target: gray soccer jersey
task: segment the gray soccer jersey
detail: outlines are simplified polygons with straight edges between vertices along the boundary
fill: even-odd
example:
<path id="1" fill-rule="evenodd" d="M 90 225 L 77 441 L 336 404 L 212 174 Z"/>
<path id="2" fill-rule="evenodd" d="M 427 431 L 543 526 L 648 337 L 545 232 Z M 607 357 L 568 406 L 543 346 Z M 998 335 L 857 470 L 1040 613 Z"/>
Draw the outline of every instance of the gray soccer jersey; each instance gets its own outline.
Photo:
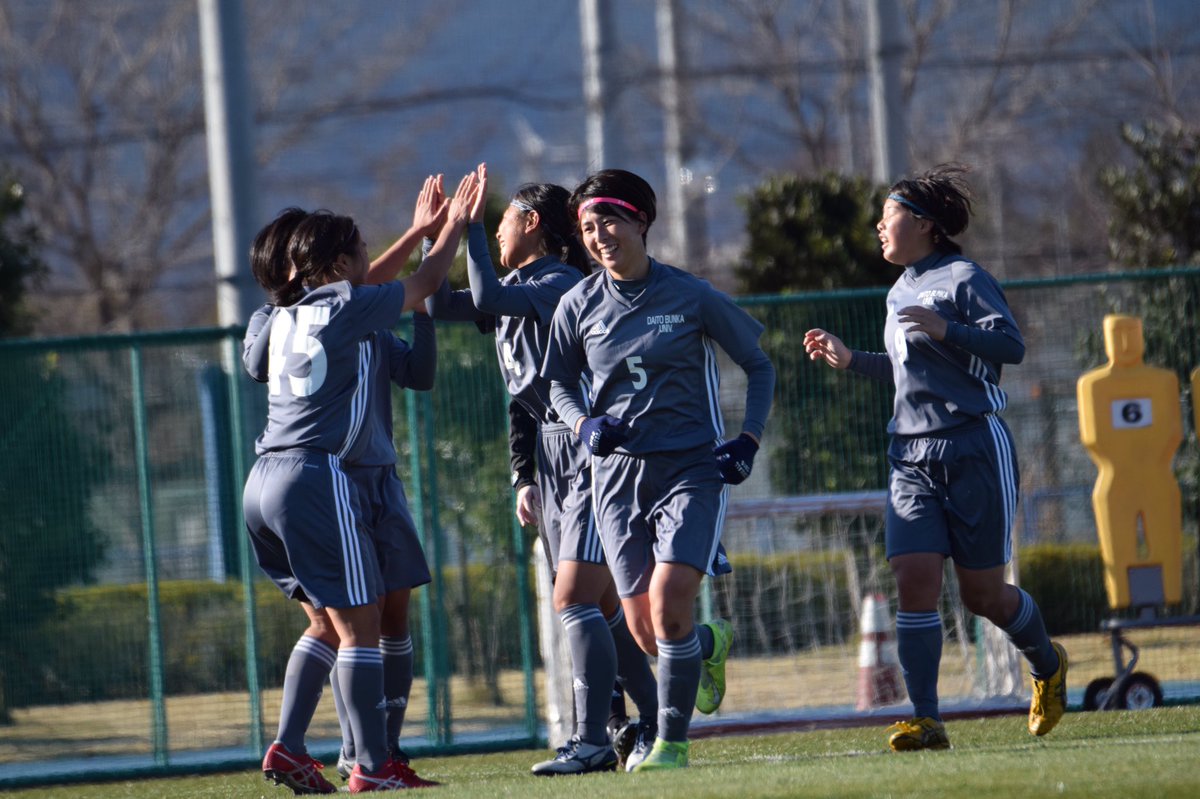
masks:
<path id="1" fill-rule="evenodd" d="M 415 314 L 413 318 L 413 342 L 411 346 L 385 329 L 374 334 L 377 367 L 373 370 L 372 385 L 374 411 L 366 422 L 365 440 L 361 451 L 354 460 L 355 465 L 374 466 L 393 466 L 396 462 L 396 454 L 393 438 L 392 385 L 423 391 L 432 390 L 436 371 L 436 340 L 433 321 L 424 314 Z"/>
<path id="2" fill-rule="evenodd" d="M 260 335 L 269 325 L 271 315 L 274 311 L 274 305 L 266 304 L 256 310 L 252 315 L 247 324 L 247 329 L 243 343 L 243 365 L 250 376 L 257 382 L 267 382 L 269 366 L 268 347 L 269 336 Z"/>
<path id="3" fill-rule="evenodd" d="M 586 368 L 591 369 L 592 414 L 609 414 L 630 423 L 631 437 L 617 450 L 632 455 L 688 449 L 723 438 L 725 431 L 718 400 L 719 374 L 715 346 L 719 346 L 748 373 L 749 385 L 743 430 L 760 438 L 770 405 L 775 371 L 757 343 L 763 326 L 710 284 L 679 269 L 652 260 L 643 292 L 631 299 L 621 295 L 605 271 L 592 275 L 562 298 L 554 318 L 542 374 L 556 385 L 552 396 L 559 414 L 571 430 L 586 412 L 577 392 L 557 390 L 577 383 Z"/>
<path id="4" fill-rule="evenodd" d="M 380 286 L 353 286 L 341 280 L 310 291 L 293 306 L 276 308 L 269 321 L 268 421 L 255 446 L 258 454 L 295 448 L 320 450 L 353 462 L 361 455 L 366 442 L 365 427 L 373 412 L 372 359 L 376 357 L 373 332 L 394 327 L 403 312 L 404 286 L 398 282 Z"/>
<path id="5" fill-rule="evenodd" d="M 471 271 L 471 288 L 451 292 L 446 282 L 426 303 L 432 317 L 439 319 L 475 322 L 482 333 L 494 332 L 497 355 L 508 391 L 542 423 L 557 422 L 549 397 L 549 383 L 540 374 L 555 309 L 565 293 L 582 280 L 581 272 L 549 255 L 510 273 L 498 281 L 488 253 L 486 234 L 482 224 L 471 224 L 468 233 L 468 267 Z"/>
<path id="6" fill-rule="evenodd" d="M 426 314 L 413 314 L 413 345 L 385 330 L 373 333 L 373 347 L 377 357 L 372 358 L 371 382 L 375 412 L 367 421 L 364 444 L 358 452 L 355 466 L 387 466 L 397 463 L 393 439 L 391 385 L 425 391 L 433 387 L 436 370 L 436 331 L 432 321 Z M 265 305 L 255 312 L 248 323 L 243 345 L 243 365 L 252 378 L 260 382 L 268 381 L 269 362 L 266 344 L 269 337 L 260 335 L 269 322 L 273 306 Z"/>
<path id="7" fill-rule="evenodd" d="M 1025 346 L 998 281 L 979 265 L 958 255 L 937 252 L 906 268 L 888 293 L 884 340 L 887 354 L 854 351 L 850 370 L 895 383 L 894 413 L 888 431 L 901 435 L 918 436 L 950 430 L 977 421 L 1006 407 L 1007 395 L 999 386 L 1002 363 L 1018 363 L 1023 359 Z M 933 309 L 949 323 L 945 339 L 939 342 L 924 333 L 906 331 L 896 318 L 899 309 L 917 304 Z"/>

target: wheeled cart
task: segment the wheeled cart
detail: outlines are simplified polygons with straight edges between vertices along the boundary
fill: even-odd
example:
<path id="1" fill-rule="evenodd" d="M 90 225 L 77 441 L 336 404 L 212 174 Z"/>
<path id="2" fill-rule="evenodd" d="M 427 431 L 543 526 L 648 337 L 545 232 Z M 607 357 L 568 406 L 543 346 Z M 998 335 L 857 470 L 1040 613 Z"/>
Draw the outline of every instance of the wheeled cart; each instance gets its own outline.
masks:
<path id="1" fill-rule="evenodd" d="M 1200 626 L 1200 616 L 1141 618 L 1131 620 L 1121 619 L 1107 619 L 1100 627 L 1110 633 L 1115 673 L 1115 677 L 1102 677 L 1091 681 L 1086 688 L 1082 707 L 1086 710 L 1129 709 L 1145 709 L 1162 705 L 1164 700 L 1163 691 L 1157 679 L 1147 672 L 1135 670 L 1139 660 L 1139 649 L 1123 635 L 1125 630 L 1185 626 Z"/>

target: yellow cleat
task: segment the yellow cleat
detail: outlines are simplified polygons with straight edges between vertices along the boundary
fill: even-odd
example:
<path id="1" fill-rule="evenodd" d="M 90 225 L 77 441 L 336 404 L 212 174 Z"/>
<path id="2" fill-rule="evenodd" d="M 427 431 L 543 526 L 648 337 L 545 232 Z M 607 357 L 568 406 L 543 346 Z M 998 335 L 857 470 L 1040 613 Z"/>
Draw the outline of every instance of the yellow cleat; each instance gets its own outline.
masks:
<path id="1" fill-rule="evenodd" d="M 688 764 L 688 751 L 689 745 L 688 741 L 678 742 L 666 741 L 660 738 L 656 738 L 652 748 L 647 756 L 632 769 L 634 773 L 687 768 Z"/>
<path id="2" fill-rule="evenodd" d="M 1066 679 L 1068 667 L 1068 658 L 1064 647 L 1056 642 L 1051 644 L 1058 654 L 1060 661 L 1057 671 L 1047 679 L 1033 679 L 1031 707 L 1029 712 L 1028 729 L 1032 735 L 1041 736 L 1048 734 L 1058 723 L 1065 713 L 1067 700 Z"/>
<path id="3" fill-rule="evenodd" d="M 696 709 L 705 714 L 711 714 L 719 707 L 725 695 L 726 683 L 726 663 L 733 639 L 733 629 L 731 624 L 722 618 L 703 624 L 711 629 L 714 639 L 714 653 L 702 663 L 701 674 L 696 701 Z"/>
<path id="4" fill-rule="evenodd" d="M 898 752 L 905 751 L 934 750 L 949 749 L 950 745 L 943 722 L 927 717 L 916 717 L 910 720 L 897 722 L 887 729 L 891 733 L 888 742 L 891 749 Z"/>

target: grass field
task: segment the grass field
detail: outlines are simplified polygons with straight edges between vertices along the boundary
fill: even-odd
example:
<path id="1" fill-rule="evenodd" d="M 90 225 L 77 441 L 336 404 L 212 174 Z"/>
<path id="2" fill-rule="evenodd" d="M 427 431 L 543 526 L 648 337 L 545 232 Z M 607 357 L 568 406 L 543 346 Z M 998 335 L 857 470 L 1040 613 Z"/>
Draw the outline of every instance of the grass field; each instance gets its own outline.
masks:
<path id="1" fill-rule="evenodd" d="M 545 755 L 542 750 L 420 759 L 413 764 L 422 775 L 446 783 L 432 794 L 444 799 L 489 797 L 562 798 L 564 790 L 589 799 L 644 797 L 723 797 L 753 799 L 769 797 L 970 797 L 974 799 L 1055 796 L 1092 797 L 1197 797 L 1200 791 L 1200 706 L 1183 706 L 1141 711 L 1069 714 L 1047 738 L 1035 739 L 1026 733 L 1024 717 L 1008 716 L 949 722 L 953 750 L 902 755 L 886 752 L 880 726 L 758 736 L 750 735 L 704 739 L 692 743 L 691 768 L 678 773 L 647 775 L 611 774 L 542 779 L 527 774 L 530 764 Z M 173 799 L 291 797 L 289 790 L 266 784 L 257 771 L 240 773 L 28 789 L 7 793 L 12 799 L 68 797 L 99 799 L 169 797 Z"/>

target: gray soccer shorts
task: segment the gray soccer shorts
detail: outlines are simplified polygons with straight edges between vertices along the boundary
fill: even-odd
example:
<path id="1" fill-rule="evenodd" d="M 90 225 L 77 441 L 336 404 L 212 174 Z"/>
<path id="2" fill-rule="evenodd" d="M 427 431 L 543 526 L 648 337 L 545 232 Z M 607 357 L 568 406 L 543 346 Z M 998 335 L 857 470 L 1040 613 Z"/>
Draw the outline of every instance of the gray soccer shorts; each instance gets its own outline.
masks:
<path id="1" fill-rule="evenodd" d="M 592 511 L 590 456 L 576 435 L 563 424 L 546 424 L 538 430 L 538 484 L 542 499 L 542 522 L 540 532 L 555 575 L 562 560 L 601 564 L 606 561 Z"/>
<path id="2" fill-rule="evenodd" d="M 364 517 L 372 538 L 380 566 L 386 592 L 414 588 L 431 582 L 430 571 L 408 505 L 403 485 L 393 465 L 379 466 L 347 466 L 343 468 L 355 485 L 365 510 Z"/>
<path id="3" fill-rule="evenodd" d="M 720 544 L 728 492 L 721 479 L 710 445 L 682 451 L 655 453 L 639 458 L 618 453 L 592 459 L 594 507 L 601 537 L 619 595 L 624 598 L 647 592 L 655 562 L 684 563 L 709 576 L 729 572 L 730 568 Z"/>
<path id="4" fill-rule="evenodd" d="M 916 553 L 940 553 L 964 568 L 984 569 L 1007 564 L 1012 556 L 1012 529 L 1018 496 L 1019 472 L 1012 435 L 1002 418 L 989 414 L 983 421 L 938 437 L 893 436 L 888 452 L 890 471 L 885 533 L 887 557 Z"/>
<path id="5" fill-rule="evenodd" d="M 374 603 L 383 592 L 382 577 L 373 542 L 365 525 L 356 488 L 342 469 L 338 458 L 325 452 L 296 450 L 261 455 L 250 471 L 243 493 L 244 518 L 257 562 L 262 569 L 290 598 L 309 602 L 315 607 L 349 608 Z"/>

